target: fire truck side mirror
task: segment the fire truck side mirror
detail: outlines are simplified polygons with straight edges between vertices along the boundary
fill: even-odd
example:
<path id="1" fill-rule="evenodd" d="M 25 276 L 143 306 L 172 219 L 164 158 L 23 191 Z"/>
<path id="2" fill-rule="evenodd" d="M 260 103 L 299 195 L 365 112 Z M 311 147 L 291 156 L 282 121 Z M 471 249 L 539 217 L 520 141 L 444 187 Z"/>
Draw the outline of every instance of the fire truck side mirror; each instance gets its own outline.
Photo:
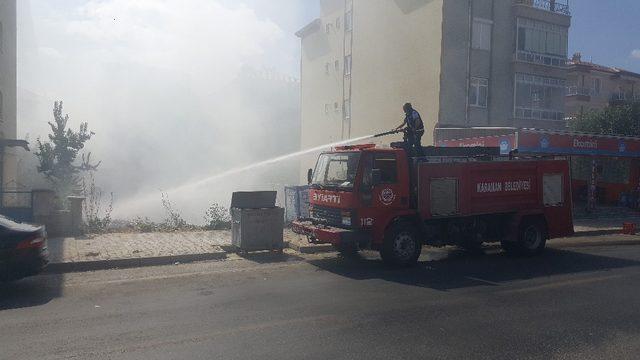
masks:
<path id="1" fill-rule="evenodd" d="M 379 169 L 372 169 L 371 175 L 372 185 L 375 185 L 373 186 L 380 184 L 382 180 L 381 177 L 381 170 Z"/>
<path id="2" fill-rule="evenodd" d="M 307 176 L 308 185 L 312 185 L 311 184 L 313 180 L 313 169 L 309 168 L 311 169 L 308 169 Z"/>

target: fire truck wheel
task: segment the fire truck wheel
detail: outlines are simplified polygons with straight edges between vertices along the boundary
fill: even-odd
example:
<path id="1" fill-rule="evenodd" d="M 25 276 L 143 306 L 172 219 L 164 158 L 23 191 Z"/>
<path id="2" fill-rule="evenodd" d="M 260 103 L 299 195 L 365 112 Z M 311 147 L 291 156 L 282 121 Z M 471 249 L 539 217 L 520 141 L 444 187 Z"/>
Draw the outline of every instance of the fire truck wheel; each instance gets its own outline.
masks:
<path id="1" fill-rule="evenodd" d="M 543 251 L 546 245 L 547 233 L 546 224 L 541 219 L 527 219 L 522 222 L 519 228 L 518 238 L 518 242 L 510 242 L 502 244 L 505 251 L 519 255 L 529 256 L 538 254 Z"/>
<path id="2" fill-rule="evenodd" d="M 417 231 L 414 225 L 406 221 L 400 221 L 393 224 L 387 231 L 385 235 L 383 246 L 380 252 L 382 258 L 385 263 L 395 266 L 411 266 L 416 264 L 421 252 L 422 244 Z"/>

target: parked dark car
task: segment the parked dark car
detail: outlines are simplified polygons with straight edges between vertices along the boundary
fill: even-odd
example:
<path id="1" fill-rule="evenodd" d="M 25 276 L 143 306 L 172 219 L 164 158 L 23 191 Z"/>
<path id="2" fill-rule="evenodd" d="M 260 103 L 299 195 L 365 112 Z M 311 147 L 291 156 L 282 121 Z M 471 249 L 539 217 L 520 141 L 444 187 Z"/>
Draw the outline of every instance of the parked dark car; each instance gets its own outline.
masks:
<path id="1" fill-rule="evenodd" d="M 25 277 L 35 275 L 41 272 L 49 262 L 49 253 L 47 245 L 47 240 L 45 228 L 41 226 L 35 226 L 16 222 L 0 215 L 0 281 L 5 281 L 16 280 Z"/>

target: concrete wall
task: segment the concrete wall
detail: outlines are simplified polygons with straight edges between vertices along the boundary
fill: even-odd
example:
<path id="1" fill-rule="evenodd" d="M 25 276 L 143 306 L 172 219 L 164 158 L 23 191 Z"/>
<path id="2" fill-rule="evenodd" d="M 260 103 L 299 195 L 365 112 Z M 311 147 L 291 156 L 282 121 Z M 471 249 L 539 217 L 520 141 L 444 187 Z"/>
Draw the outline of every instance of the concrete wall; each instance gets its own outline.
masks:
<path id="1" fill-rule="evenodd" d="M 354 25 L 353 44 L 352 111 L 353 117 L 351 131 L 353 137 L 386 131 L 399 125 L 404 117 L 402 106 L 405 102 L 411 102 L 422 115 L 426 130 L 424 139 L 427 144 L 431 142 L 433 130 L 438 119 L 439 107 L 443 0 L 360 0 L 354 2 Z M 392 139 L 386 138 L 381 140 L 387 143 Z"/>
<path id="2" fill-rule="evenodd" d="M 318 21 L 301 39 L 301 148 L 306 149 L 341 140 L 342 113 L 343 55 L 344 27 L 344 1 L 332 0 L 322 0 L 321 5 L 322 14 Z M 306 183 L 306 172 L 308 168 L 313 167 L 317 154 L 311 154 L 301 159 L 301 183 Z M 340 30 L 335 27 L 336 19 L 340 19 Z M 339 68 L 336 72 L 335 61 L 339 61 Z M 331 31 L 325 32 L 328 24 Z M 328 64 L 329 72 L 325 72 Z"/>
<path id="3" fill-rule="evenodd" d="M 369 134 L 386 131 L 400 124 L 403 119 L 402 105 L 406 102 L 412 102 L 424 118 L 427 131 L 424 140 L 430 142 L 432 131 L 438 119 L 442 25 L 442 0 L 356 0 L 352 2 L 341 0 L 323 0 L 321 4 L 322 12 L 318 23 L 308 28 L 301 36 L 302 47 L 301 62 L 301 110 L 302 124 L 301 145 L 303 149 Z M 316 153 L 301 159 L 301 182 L 305 181 L 307 168 L 314 166 Z M 345 32 L 345 4 L 353 7 L 353 33 Z M 344 74 L 344 54 L 352 54 L 352 73 L 350 77 Z M 351 102 L 351 122 L 344 122 L 343 105 L 346 98 Z M 328 62 L 330 70 L 328 75 L 324 69 Z M 336 19 L 340 19 L 340 28 L 335 27 Z M 394 139 L 387 138 L 380 140 L 386 143 Z M 325 27 L 328 23 L 331 28 L 328 34 Z M 339 64 L 339 70 L 334 69 L 336 60 Z M 325 105 L 329 106 L 329 111 L 325 112 Z"/>
<path id="4" fill-rule="evenodd" d="M 82 197 L 68 197 L 69 209 L 58 209 L 56 196 L 54 192 L 50 190 L 33 190 L 32 194 L 33 214 L 35 224 L 44 225 L 49 236 L 54 237 L 71 236 L 80 234 L 83 230 L 83 220 L 82 205 L 85 199 Z"/>
<path id="5" fill-rule="evenodd" d="M 1 41 L 0 56 L 0 91 L 2 94 L 2 112 L 0 115 L 0 139 L 16 139 L 16 108 L 17 104 L 16 95 L 16 15 L 16 0 L 2 0 L 0 4 Z M 0 156 L 2 156 L 0 163 L 2 167 L 2 181 L 3 187 L 15 185 L 17 170 L 17 161 L 14 149 L 8 148 L 0 149 Z"/>

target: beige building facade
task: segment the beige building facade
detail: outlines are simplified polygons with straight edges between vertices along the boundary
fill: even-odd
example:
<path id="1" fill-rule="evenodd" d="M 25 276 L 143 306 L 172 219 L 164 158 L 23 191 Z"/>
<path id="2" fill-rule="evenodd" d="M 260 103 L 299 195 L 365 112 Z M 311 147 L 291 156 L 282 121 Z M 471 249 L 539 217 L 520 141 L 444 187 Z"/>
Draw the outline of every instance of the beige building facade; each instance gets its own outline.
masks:
<path id="1" fill-rule="evenodd" d="M 567 71 L 566 66 L 568 35 L 571 19 L 568 5 L 560 1 L 546 0 L 320 0 L 321 16 L 296 33 L 301 38 L 301 109 L 302 125 L 301 144 L 303 149 L 347 139 L 387 131 L 399 125 L 403 119 L 402 104 L 410 101 L 422 116 L 427 130 L 422 143 L 431 144 L 435 125 L 451 127 L 506 126 L 551 129 L 565 128 L 564 105 Z M 312 167 L 314 158 L 303 160 L 302 169 Z"/>
<path id="2" fill-rule="evenodd" d="M 23 143 L 16 140 L 17 128 L 16 109 L 17 105 L 16 92 L 16 51 L 17 47 L 16 26 L 16 0 L 0 0 L 0 181 L 0 191 L 9 188 L 15 188 L 17 184 L 17 171 L 16 146 L 27 146 Z"/>
<path id="3" fill-rule="evenodd" d="M 577 116 L 582 113 L 605 108 L 610 104 L 640 101 L 640 74 L 616 68 L 596 64 L 582 60 L 582 54 L 576 53 L 568 63 L 568 84 L 566 96 L 566 111 L 569 116 Z"/>

